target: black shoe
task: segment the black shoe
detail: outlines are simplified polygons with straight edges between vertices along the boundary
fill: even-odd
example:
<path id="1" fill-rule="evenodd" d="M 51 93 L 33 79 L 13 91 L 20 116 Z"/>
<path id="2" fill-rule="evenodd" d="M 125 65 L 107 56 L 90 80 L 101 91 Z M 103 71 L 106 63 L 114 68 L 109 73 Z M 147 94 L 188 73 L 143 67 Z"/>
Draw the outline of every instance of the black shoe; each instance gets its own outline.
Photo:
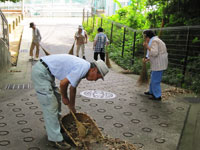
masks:
<path id="1" fill-rule="evenodd" d="M 163 99 L 160 97 L 157 98 L 154 96 L 150 97 L 149 99 L 157 101 L 161 101 Z"/>
<path id="2" fill-rule="evenodd" d="M 63 140 L 64 141 L 58 142 L 49 141 L 48 145 L 53 146 L 51 147 L 57 148 L 63 150 L 70 150 L 71 148 L 72 147 L 68 144 Z"/>
<path id="3" fill-rule="evenodd" d="M 84 57 L 83 55 L 83 59 L 86 59 L 85 55 Z"/>
<path id="4" fill-rule="evenodd" d="M 153 94 L 152 94 L 148 91 L 149 92 L 144 92 L 145 95 L 152 95 L 153 96 Z"/>

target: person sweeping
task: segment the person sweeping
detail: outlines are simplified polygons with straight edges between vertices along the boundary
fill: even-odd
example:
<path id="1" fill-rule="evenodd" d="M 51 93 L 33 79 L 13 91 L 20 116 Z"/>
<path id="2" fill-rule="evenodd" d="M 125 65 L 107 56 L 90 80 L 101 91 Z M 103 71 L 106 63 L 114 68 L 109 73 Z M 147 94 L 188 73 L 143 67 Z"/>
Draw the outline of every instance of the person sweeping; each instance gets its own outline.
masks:
<path id="1" fill-rule="evenodd" d="M 143 93 L 152 97 L 149 97 L 149 99 L 161 101 L 161 86 L 160 84 L 162 79 L 163 71 L 167 69 L 168 65 L 168 55 L 166 46 L 164 42 L 159 38 L 155 34 L 152 30 L 146 30 L 143 32 L 144 40 L 143 46 L 147 49 L 147 54 L 145 58 L 143 58 L 143 61 L 146 62 L 150 62 L 151 75 L 151 79 L 149 89 L 149 91 Z"/>

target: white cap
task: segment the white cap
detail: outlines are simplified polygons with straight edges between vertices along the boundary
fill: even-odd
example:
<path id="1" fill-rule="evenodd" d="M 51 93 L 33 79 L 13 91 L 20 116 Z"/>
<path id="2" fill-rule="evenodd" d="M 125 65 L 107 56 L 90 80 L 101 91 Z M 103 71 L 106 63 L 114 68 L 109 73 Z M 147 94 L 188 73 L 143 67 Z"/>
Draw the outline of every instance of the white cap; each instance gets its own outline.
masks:
<path id="1" fill-rule="evenodd" d="M 104 76 L 109 72 L 109 70 L 107 66 L 104 61 L 100 60 L 96 61 L 94 63 L 98 69 L 98 71 L 99 71 L 101 75 L 103 80 L 104 80 Z"/>
<path id="2" fill-rule="evenodd" d="M 83 29 L 83 27 L 84 26 L 80 25 L 79 24 L 78 29 Z"/>

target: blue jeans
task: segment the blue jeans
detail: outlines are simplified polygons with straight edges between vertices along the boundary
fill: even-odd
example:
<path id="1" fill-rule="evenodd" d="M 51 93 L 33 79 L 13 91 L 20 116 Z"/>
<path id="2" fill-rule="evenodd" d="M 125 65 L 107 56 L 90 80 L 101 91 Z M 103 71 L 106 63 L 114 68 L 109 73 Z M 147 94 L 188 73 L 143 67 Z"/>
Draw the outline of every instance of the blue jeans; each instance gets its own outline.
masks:
<path id="1" fill-rule="evenodd" d="M 163 71 L 152 71 L 151 74 L 151 80 L 149 89 L 149 93 L 150 93 L 154 95 L 154 97 L 158 98 L 161 97 L 161 86 L 160 85 L 162 78 Z"/>
<path id="2" fill-rule="evenodd" d="M 40 103 L 41 107 L 43 111 L 43 115 L 45 123 L 46 130 L 49 142 L 50 141 L 62 141 L 63 139 L 63 137 L 61 133 L 60 132 L 60 125 L 59 120 L 61 113 L 61 96 L 58 89 L 55 84 L 55 79 L 50 73 L 43 65 L 39 60 L 33 67 L 32 70 L 32 79 L 37 95 L 37 97 Z"/>

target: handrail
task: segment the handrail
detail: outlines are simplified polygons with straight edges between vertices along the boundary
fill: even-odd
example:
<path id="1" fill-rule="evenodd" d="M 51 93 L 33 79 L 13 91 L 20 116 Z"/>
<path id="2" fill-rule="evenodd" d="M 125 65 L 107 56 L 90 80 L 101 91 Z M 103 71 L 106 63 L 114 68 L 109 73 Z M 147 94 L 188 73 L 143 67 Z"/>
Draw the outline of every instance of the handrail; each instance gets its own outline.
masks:
<path id="1" fill-rule="evenodd" d="M 0 19 L 2 19 L 3 24 L 2 22 L 3 28 L 1 29 L 0 30 L 4 30 L 2 31 L 3 35 L 3 39 L 9 48 L 9 31 L 8 30 L 9 30 L 8 26 L 8 22 L 6 18 L 0 8 Z M 6 28 L 7 30 L 5 30 Z"/>

